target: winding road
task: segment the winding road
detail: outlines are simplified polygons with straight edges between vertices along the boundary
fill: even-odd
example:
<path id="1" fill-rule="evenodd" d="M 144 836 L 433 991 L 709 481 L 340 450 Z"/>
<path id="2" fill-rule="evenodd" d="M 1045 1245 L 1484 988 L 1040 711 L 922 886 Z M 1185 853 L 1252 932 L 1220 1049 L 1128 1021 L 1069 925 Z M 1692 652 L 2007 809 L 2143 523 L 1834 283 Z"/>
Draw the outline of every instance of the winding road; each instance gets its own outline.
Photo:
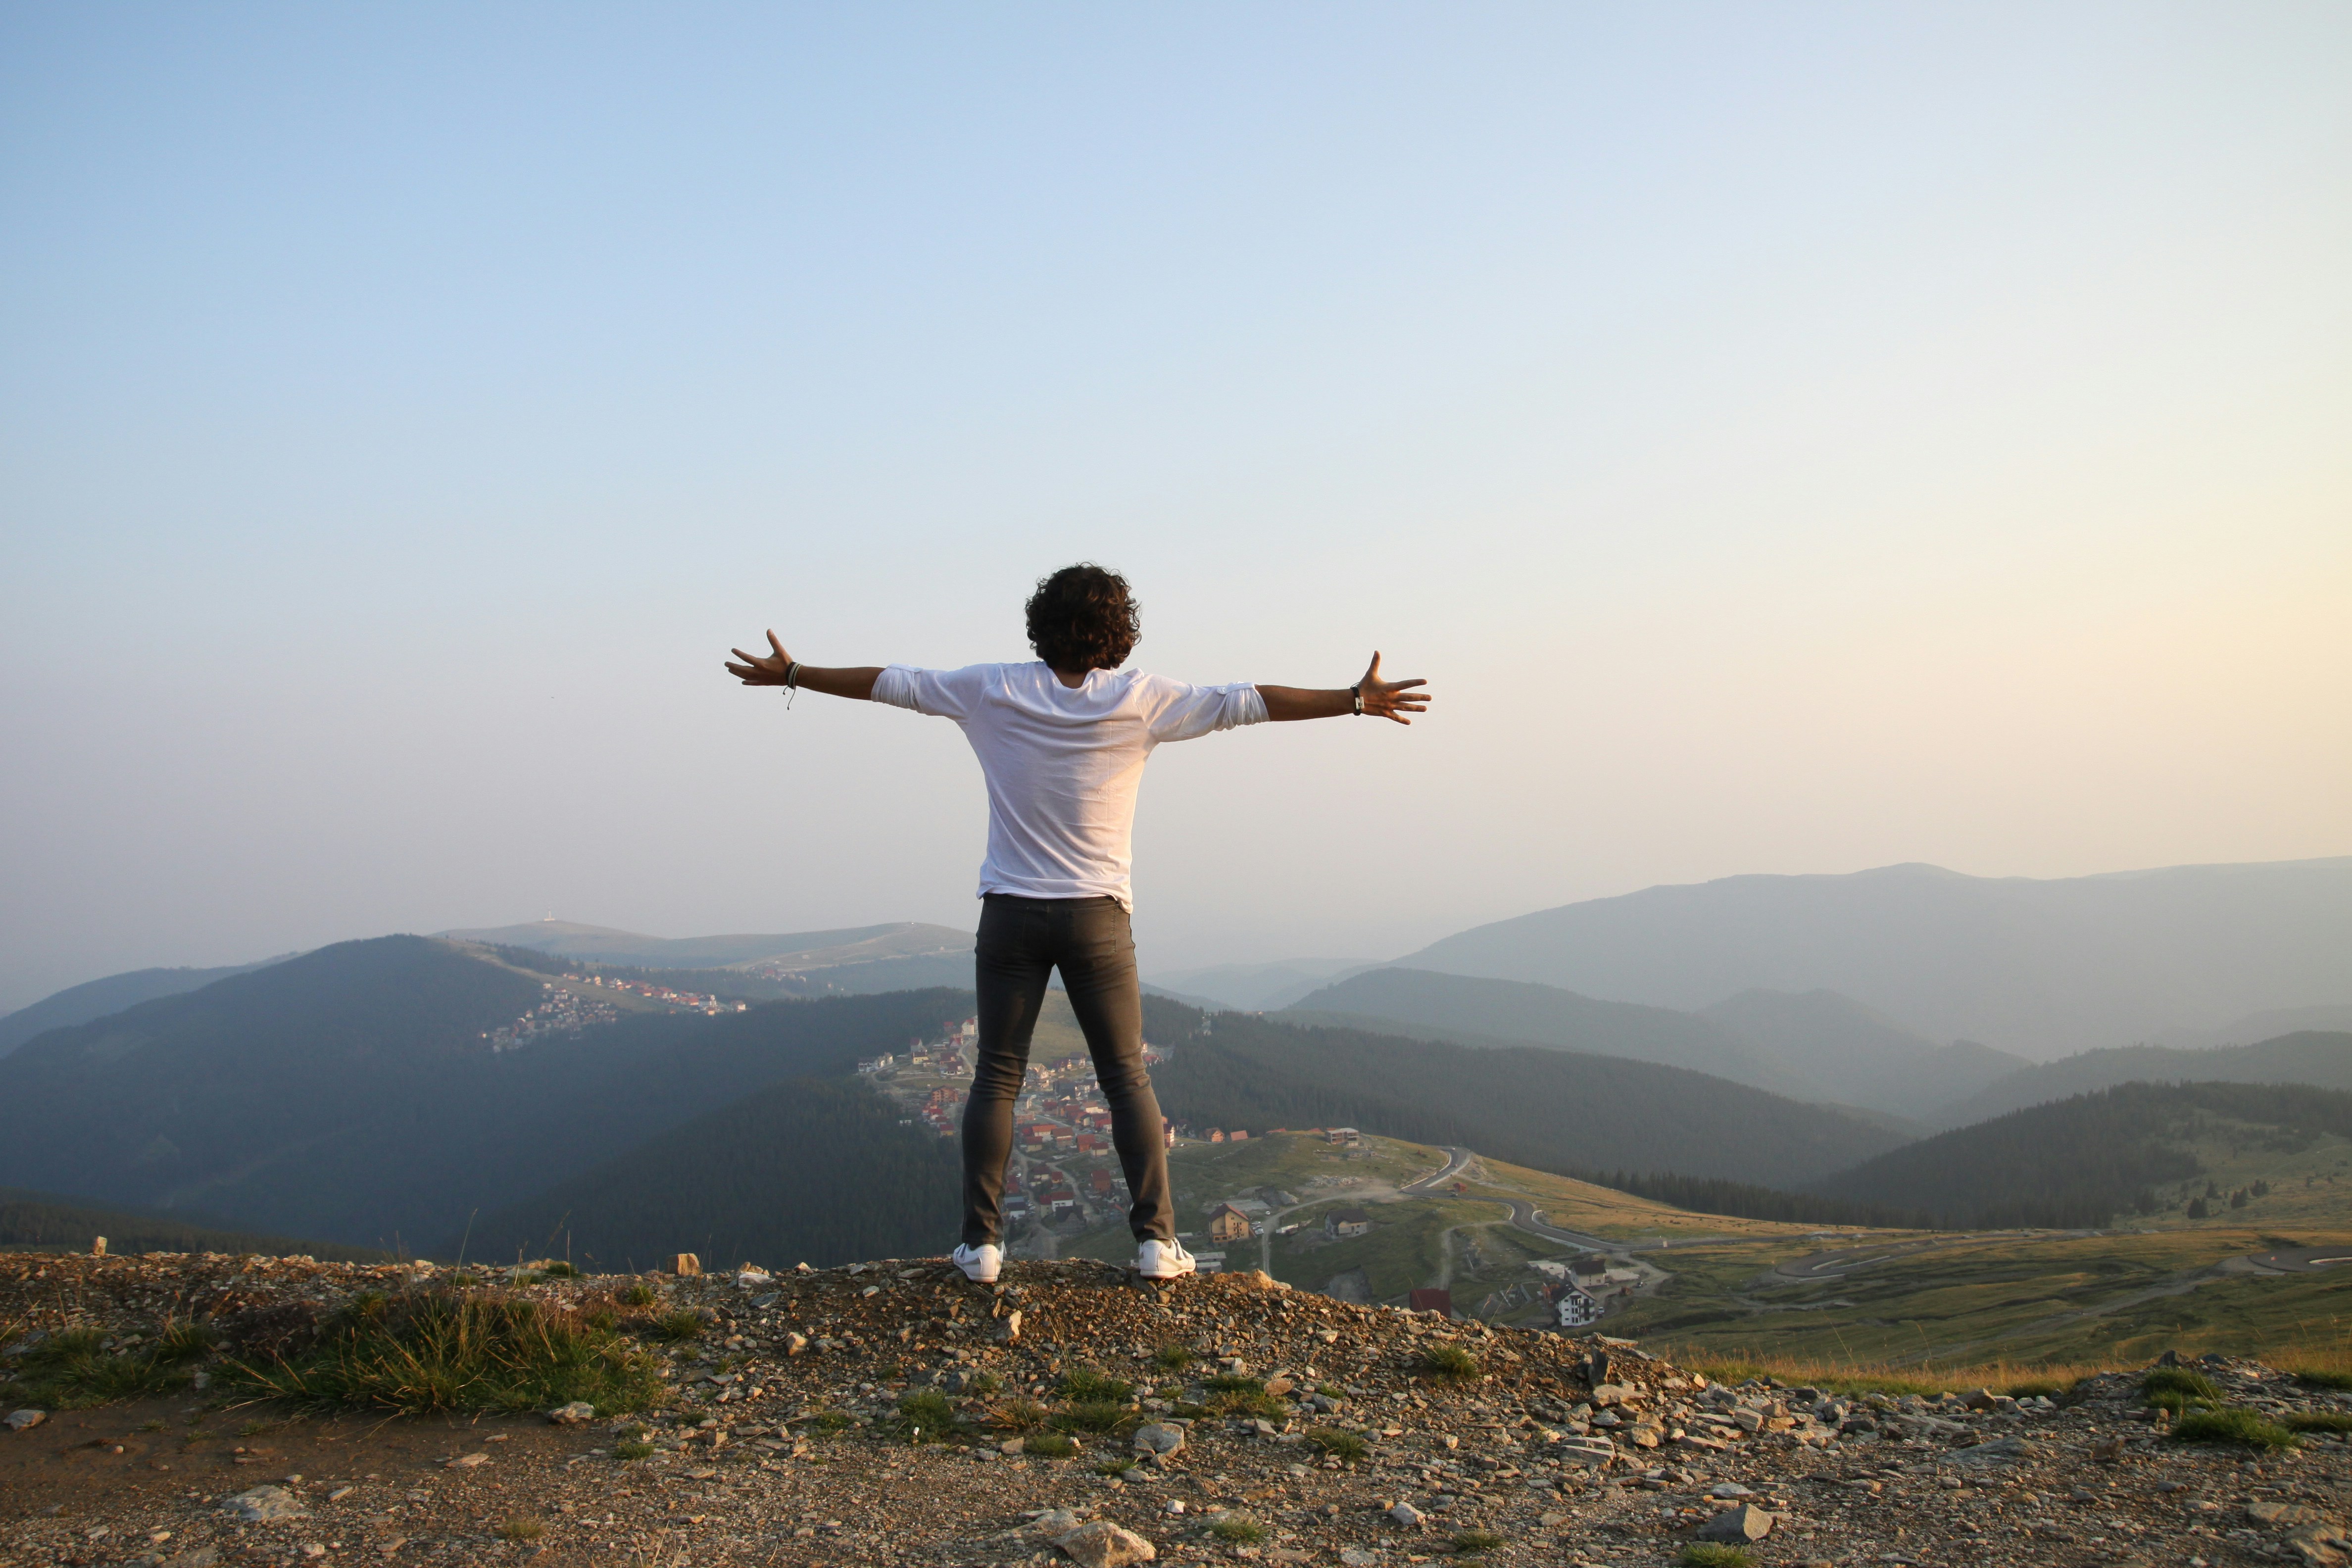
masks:
<path id="1" fill-rule="evenodd" d="M 2339 1244 L 2333 1247 L 2286 1248 L 2269 1253 L 2252 1255 L 2245 1260 L 2259 1269 L 2282 1273 L 2318 1272 L 2335 1265 L 2352 1263 L 2352 1246 Z"/>

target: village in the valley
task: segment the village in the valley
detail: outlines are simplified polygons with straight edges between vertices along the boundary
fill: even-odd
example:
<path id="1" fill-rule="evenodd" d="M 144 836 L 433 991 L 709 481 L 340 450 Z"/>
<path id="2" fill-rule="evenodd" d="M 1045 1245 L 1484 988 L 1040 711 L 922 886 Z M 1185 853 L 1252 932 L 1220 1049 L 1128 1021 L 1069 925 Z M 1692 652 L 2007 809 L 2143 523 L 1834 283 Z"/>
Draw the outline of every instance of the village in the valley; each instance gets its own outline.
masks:
<path id="1" fill-rule="evenodd" d="M 1353 1128 L 1218 1128 L 1162 1121 L 1185 1241 L 1204 1271 L 1260 1269 L 1293 1284 L 1339 1299 L 1525 1328 L 1574 1331 L 1587 1328 L 1665 1277 L 1630 1251 L 1542 1224 L 1542 1208 L 1496 1186 L 1494 1173 L 1470 1156 L 1368 1135 Z M 1034 1051 L 1015 1110 L 1014 1150 L 1005 1185 L 1008 1255 L 1018 1258 L 1118 1257 L 1133 1246 L 1125 1224 L 1129 1197 L 1111 1140 L 1109 1110 L 1084 1050 L 1063 1053 Z M 977 1019 L 946 1022 L 936 1037 L 859 1061 L 859 1075 L 906 1109 L 906 1120 L 945 1138 L 956 1137 L 974 1068 Z M 1147 1064 L 1165 1061 L 1163 1049 L 1146 1044 Z"/>

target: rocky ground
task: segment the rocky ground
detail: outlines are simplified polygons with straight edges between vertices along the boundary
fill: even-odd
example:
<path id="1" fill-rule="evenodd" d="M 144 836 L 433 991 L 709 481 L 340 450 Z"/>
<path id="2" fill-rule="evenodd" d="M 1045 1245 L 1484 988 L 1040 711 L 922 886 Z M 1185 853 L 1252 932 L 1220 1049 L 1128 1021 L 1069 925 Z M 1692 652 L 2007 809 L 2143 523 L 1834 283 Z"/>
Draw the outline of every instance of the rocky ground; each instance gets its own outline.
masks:
<path id="1" fill-rule="evenodd" d="M 2352 1454 L 2332 1435 L 2283 1453 L 2179 1443 L 2144 1406 L 2137 1374 L 2109 1374 L 2050 1401 L 1843 1399 L 1779 1385 L 1713 1386 L 1622 1342 L 1499 1331 L 1306 1295 L 1247 1274 L 1146 1286 L 1123 1268 L 1081 1262 L 1013 1265 L 996 1289 L 970 1285 L 939 1259 L 659 1282 L 663 1311 L 699 1314 L 700 1338 L 647 1349 L 664 1361 L 664 1403 L 625 1418 L 288 1416 L 264 1406 L 228 1407 L 210 1392 L 13 1417 L 0 1435 L 0 1564 L 504 1562 L 691 1564 L 990 1563 L 1231 1559 L 1365 1565 L 1475 1559 L 1496 1564 L 1664 1564 L 1706 1538 L 1741 1542 L 1757 1564 L 2352 1563 L 2342 1536 Z M 122 1345 L 178 1318 L 330 1308 L 361 1290 L 415 1289 L 432 1271 L 211 1256 L 126 1258 L 0 1256 L 0 1318 L 17 1357 L 57 1331 L 96 1327 Z M 2199 1363 L 2233 1404 L 2278 1415 L 2352 1405 L 2252 1363 Z M 520 1287 L 554 1303 L 614 1288 L 614 1280 L 549 1280 Z M 1090 1373 L 1137 1385 L 1129 1398 L 1071 1381 Z"/>

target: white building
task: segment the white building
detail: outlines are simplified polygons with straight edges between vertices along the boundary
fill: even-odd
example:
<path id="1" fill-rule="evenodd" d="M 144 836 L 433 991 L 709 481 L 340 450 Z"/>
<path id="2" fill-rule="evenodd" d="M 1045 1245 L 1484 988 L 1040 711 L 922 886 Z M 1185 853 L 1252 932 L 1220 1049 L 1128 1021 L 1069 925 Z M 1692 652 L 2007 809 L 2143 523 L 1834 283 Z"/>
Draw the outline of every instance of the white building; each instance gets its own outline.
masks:
<path id="1" fill-rule="evenodd" d="M 1572 1285 L 1566 1288 L 1556 1302 L 1557 1321 L 1561 1329 L 1574 1329 L 1590 1325 L 1601 1316 L 1601 1309 L 1598 1300 L 1580 1288 Z"/>

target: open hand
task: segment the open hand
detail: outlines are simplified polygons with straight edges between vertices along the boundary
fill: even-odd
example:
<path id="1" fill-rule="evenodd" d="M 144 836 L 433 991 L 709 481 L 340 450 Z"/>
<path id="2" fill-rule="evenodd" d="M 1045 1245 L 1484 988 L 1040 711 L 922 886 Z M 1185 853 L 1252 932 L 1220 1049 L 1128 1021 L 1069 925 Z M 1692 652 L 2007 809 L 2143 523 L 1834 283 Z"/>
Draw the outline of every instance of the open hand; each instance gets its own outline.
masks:
<path id="1" fill-rule="evenodd" d="M 793 661 L 772 630 L 766 633 L 773 655 L 765 657 L 750 654 L 739 648 L 730 650 L 740 663 L 727 662 L 725 668 L 747 686 L 783 687 Z"/>
<path id="2" fill-rule="evenodd" d="M 1381 655 L 1376 650 L 1359 686 L 1364 716 L 1385 717 L 1402 724 L 1411 724 L 1410 715 L 1424 712 L 1432 697 L 1415 689 L 1426 686 L 1425 679 L 1414 679 L 1391 682 L 1380 679 Z"/>

